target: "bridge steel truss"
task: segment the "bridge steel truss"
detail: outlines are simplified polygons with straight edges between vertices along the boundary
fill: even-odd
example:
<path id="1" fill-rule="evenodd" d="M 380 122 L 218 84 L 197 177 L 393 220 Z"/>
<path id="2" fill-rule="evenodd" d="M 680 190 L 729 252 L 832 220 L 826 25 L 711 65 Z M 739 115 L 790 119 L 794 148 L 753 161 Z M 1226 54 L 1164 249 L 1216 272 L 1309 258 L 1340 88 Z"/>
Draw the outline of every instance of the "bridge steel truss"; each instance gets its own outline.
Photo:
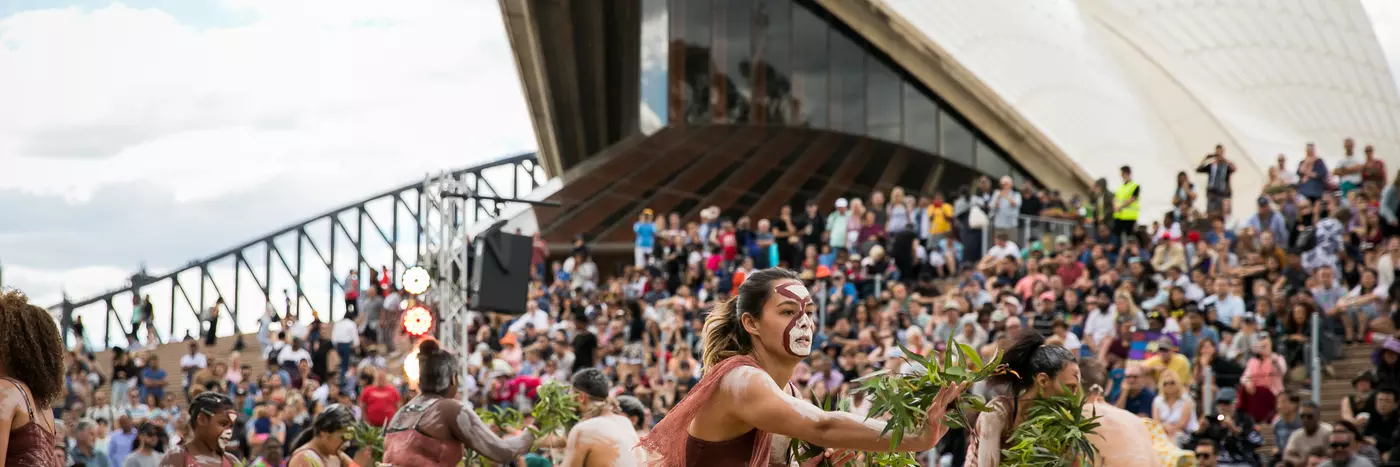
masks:
<path id="1" fill-rule="evenodd" d="M 313 313 L 329 323 L 347 312 L 345 279 L 351 269 L 359 271 L 361 290 L 380 277 L 380 269 L 387 268 L 395 284 L 403 271 L 416 265 L 455 265 L 465 271 L 466 231 L 473 225 L 494 220 L 498 207 L 491 201 L 443 198 L 443 190 L 461 191 L 468 189 L 476 194 L 502 198 L 523 198 L 546 183 L 548 177 L 532 152 L 435 175 L 330 211 L 162 274 L 137 273 L 123 286 L 95 296 L 75 300 L 68 297 L 48 309 L 58 319 L 66 342 L 75 343 L 72 333 L 74 320 L 83 317 L 88 348 L 108 348 L 128 345 L 132 330 L 133 296 L 149 297 L 153 309 L 151 325 L 137 339 L 154 337 L 166 343 L 180 338 L 177 334 L 198 335 L 202 332 L 201 314 L 223 299 L 219 336 L 256 331 L 266 309 L 307 322 Z M 448 322 L 438 324 L 441 331 L 464 326 L 465 273 L 448 280 L 438 273 L 429 301 L 445 305 Z M 459 332 L 442 332 L 444 340 L 456 344 Z"/>

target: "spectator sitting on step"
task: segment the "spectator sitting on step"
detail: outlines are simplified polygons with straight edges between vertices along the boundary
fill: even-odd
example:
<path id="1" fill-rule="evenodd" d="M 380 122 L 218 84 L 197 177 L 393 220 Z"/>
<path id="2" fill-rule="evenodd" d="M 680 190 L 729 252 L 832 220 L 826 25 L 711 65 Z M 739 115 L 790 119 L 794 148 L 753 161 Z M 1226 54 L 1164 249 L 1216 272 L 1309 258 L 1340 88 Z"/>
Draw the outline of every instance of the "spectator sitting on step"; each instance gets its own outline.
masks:
<path id="1" fill-rule="evenodd" d="M 1388 452 L 1396 446 L 1395 435 L 1400 426 L 1400 411 L 1397 411 L 1397 389 L 1391 385 L 1379 389 L 1375 396 L 1375 406 L 1376 412 L 1369 417 L 1361 433 L 1365 441 L 1376 446 L 1379 451 Z"/>
<path id="2" fill-rule="evenodd" d="M 1333 430 L 1333 426 L 1320 420 L 1320 413 L 1319 406 L 1314 402 L 1310 400 L 1303 402 L 1298 410 L 1298 418 L 1300 422 L 1300 428 L 1292 431 L 1286 439 L 1276 439 L 1274 443 L 1283 445 L 1283 457 L 1286 462 L 1300 463 L 1304 461 L 1304 454 L 1317 447 L 1326 447 L 1329 438 Z"/>

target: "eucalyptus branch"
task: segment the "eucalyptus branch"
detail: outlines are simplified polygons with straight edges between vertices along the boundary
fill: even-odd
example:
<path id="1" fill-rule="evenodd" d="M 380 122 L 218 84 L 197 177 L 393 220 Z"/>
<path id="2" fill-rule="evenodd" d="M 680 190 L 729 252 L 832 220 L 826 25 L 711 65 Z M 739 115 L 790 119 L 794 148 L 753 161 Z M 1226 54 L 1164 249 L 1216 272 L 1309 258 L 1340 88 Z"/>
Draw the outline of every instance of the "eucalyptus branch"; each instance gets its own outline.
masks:
<path id="1" fill-rule="evenodd" d="M 1030 408 L 1025 421 L 1017 425 L 1002 450 L 1002 466 L 1015 467 L 1069 467 L 1093 465 L 1098 453 L 1097 448 L 1087 438 L 1100 426 L 1098 413 L 1086 415 L 1084 409 L 1087 404 L 1087 395 L 1082 392 L 1075 394 L 1062 386 L 1062 396 L 1039 396 Z"/>

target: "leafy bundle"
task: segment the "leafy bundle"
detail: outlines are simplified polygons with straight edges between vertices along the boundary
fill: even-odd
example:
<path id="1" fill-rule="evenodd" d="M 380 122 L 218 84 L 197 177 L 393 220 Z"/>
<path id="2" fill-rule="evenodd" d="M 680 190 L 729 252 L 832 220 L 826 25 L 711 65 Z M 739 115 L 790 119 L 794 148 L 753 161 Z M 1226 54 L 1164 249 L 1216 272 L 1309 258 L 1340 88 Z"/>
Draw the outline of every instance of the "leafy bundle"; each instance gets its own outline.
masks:
<path id="1" fill-rule="evenodd" d="M 825 448 L 813 444 L 799 439 L 790 439 L 788 448 L 789 458 L 801 464 L 809 460 L 821 455 L 825 452 Z M 825 411 L 850 411 L 850 399 L 838 397 L 829 391 L 825 397 L 819 397 L 813 394 L 810 399 L 813 404 Z M 830 460 L 824 458 L 817 467 L 840 467 L 832 465 Z"/>
<path id="2" fill-rule="evenodd" d="M 523 414 L 514 408 L 485 408 L 479 407 L 474 410 L 485 425 L 498 428 L 502 433 L 518 430 L 522 428 L 524 424 L 524 418 Z"/>
<path id="3" fill-rule="evenodd" d="M 1087 394 L 1074 394 L 1065 389 L 1060 396 L 1043 396 L 1037 399 L 1028 412 L 1027 419 L 1015 428 L 1002 451 L 1002 466 L 1017 467 L 1068 467 L 1092 465 L 1099 452 L 1087 437 L 1100 426 L 1098 414 L 1087 415 L 1083 412 L 1087 401 Z"/>
<path id="4" fill-rule="evenodd" d="M 928 425 L 927 414 L 938 392 L 945 387 L 962 383 L 975 383 L 1009 371 L 1001 362 L 1000 352 L 991 361 L 984 361 L 975 349 L 968 345 L 950 341 L 942 355 L 920 355 L 899 344 L 904 357 L 917 367 L 913 373 L 902 374 L 885 369 L 855 380 L 860 386 L 856 392 L 871 401 L 868 418 L 888 418 L 883 434 L 890 439 L 891 451 L 910 433 L 918 433 Z M 951 429 L 968 427 L 967 411 L 986 412 L 992 410 L 981 396 L 964 392 L 958 398 L 941 422 Z M 915 467 L 919 465 L 913 453 L 901 453 L 888 452 L 866 454 L 866 465 Z"/>
<path id="5" fill-rule="evenodd" d="M 579 403 L 573 394 L 570 386 L 556 381 L 551 381 L 543 384 L 537 389 L 537 400 L 532 413 L 536 426 L 531 428 L 537 438 L 553 434 L 566 436 L 568 431 L 579 419 Z"/>
<path id="6" fill-rule="evenodd" d="M 385 449 L 384 442 L 385 433 L 383 427 L 377 427 L 361 421 L 355 424 L 352 430 L 352 436 L 355 443 L 362 449 L 367 449 L 371 450 L 372 458 L 373 462 L 377 464 L 382 461 Z"/>

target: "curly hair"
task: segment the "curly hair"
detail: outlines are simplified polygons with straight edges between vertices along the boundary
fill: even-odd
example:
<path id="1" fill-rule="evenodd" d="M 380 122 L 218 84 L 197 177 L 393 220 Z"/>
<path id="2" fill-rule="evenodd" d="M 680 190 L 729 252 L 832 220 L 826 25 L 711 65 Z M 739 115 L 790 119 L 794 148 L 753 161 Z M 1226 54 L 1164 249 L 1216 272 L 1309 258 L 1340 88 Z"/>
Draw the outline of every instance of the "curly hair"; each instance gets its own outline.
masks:
<path id="1" fill-rule="evenodd" d="M 0 291 L 0 329 L 5 329 L 0 335 L 0 356 L 6 375 L 25 383 L 38 406 L 48 408 L 59 400 L 64 390 L 64 365 L 63 361 L 64 347 L 56 322 L 47 311 L 31 304 L 23 293 L 14 290 Z"/>

